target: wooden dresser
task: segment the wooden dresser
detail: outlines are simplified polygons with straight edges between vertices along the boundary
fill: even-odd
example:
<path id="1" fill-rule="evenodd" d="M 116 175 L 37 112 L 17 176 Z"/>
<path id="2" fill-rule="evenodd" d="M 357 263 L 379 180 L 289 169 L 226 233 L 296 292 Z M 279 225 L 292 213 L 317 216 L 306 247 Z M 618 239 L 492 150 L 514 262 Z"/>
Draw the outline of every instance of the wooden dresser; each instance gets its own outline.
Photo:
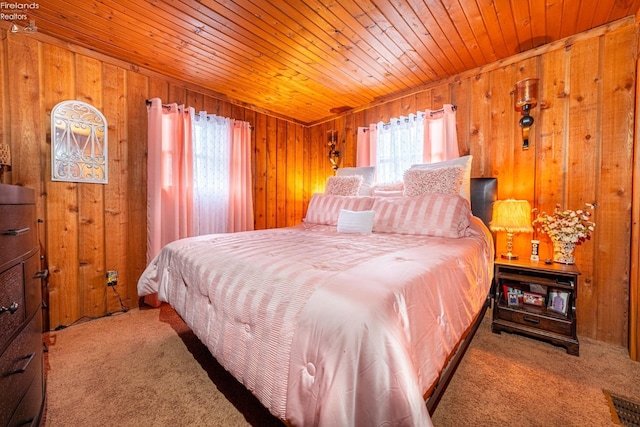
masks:
<path id="1" fill-rule="evenodd" d="M 40 259 L 34 190 L 23 187 L 0 184 L 0 426 L 10 426 L 39 425 L 43 413 L 45 390 L 43 363 L 42 308 L 42 279 L 44 272 L 40 271 Z"/>

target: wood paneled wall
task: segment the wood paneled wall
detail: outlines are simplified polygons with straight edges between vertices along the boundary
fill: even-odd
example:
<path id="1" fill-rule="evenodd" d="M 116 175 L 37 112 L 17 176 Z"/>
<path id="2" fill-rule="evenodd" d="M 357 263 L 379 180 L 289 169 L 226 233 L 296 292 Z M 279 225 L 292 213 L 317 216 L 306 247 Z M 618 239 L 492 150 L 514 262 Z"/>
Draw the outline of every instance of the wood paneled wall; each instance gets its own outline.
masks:
<path id="1" fill-rule="evenodd" d="M 303 218 L 310 195 L 323 189 L 326 178 L 333 173 L 328 160 L 327 130 L 338 129 L 343 166 L 354 166 L 357 127 L 427 108 L 439 109 L 444 102 L 458 104 L 458 132 L 460 151 L 474 155 L 473 176 L 496 176 L 499 181 L 499 197 L 525 199 L 542 210 L 550 211 L 557 202 L 569 208 L 578 208 L 585 202 L 597 202 L 595 238 L 577 249 L 577 264 L 582 273 L 578 301 L 578 332 L 582 336 L 625 346 L 628 342 L 632 162 L 635 115 L 634 99 L 636 82 L 637 26 L 632 22 L 589 32 L 452 78 L 310 126 L 240 105 L 185 82 L 181 82 L 39 36 L 10 35 L 2 31 L 0 49 L 0 139 L 10 143 L 14 159 L 13 171 L 7 174 L 9 182 L 37 189 L 39 217 L 43 219 L 40 238 L 50 273 L 49 293 L 50 329 L 72 323 L 85 316 L 98 316 L 121 309 L 116 295 L 106 287 L 105 270 L 119 270 L 118 291 L 129 308 L 138 305 L 136 282 L 145 265 L 146 203 L 146 99 L 153 97 L 248 121 L 253 125 L 255 222 L 257 230 L 296 224 Z M 101 109 L 109 123 L 109 185 L 50 182 L 50 111 L 57 102 L 67 99 L 84 100 Z M 513 83 L 524 77 L 540 77 L 540 103 L 535 107 L 530 150 L 522 150 L 518 114 L 513 107 Z M 528 256 L 530 235 L 517 235 L 516 249 Z M 549 244 L 542 246 L 541 257 L 550 257 Z M 498 251 L 504 243 L 498 235 Z"/>
<path id="2" fill-rule="evenodd" d="M 355 133 L 358 126 L 363 126 L 420 110 L 441 108 L 443 103 L 457 104 L 457 127 L 460 153 L 473 155 L 472 177 L 498 177 L 498 198 L 526 199 L 541 211 L 551 212 L 557 202 L 564 208 L 579 209 L 587 202 L 597 204 L 593 218 L 597 225 L 593 239 L 577 248 L 577 266 L 581 272 L 577 307 L 578 335 L 626 347 L 629 336 L 629 281 L 631 246 L 631 217 L 635 106 L 636 64 L 638 47 L 637 26 L 631 21 L 630 25 L 601 29 L 484 67 L 407 95 L 347 114 L 337 120 L 339 132 L 346 135 L 343 150 L 347 159 L 343 166 L 355 166 Z M 540 101 L 532 111 L 535 122 L 531 130 L 530 148 L 523 151 L 521 131 L 517 124 L 521 114 L 514 109 L 514 83 L 526 77 L 539 77 Z M 529 257 L 532 233 L 516 235 L 515 250 L 522 256 Z M 541 259 L 552 256 L 550 240 L 541 233 Z M 496 235 L 499 253 L 505 249 L 504 235 Z M 323 132 L 315 130 L 323 124 L 311 128 L 312 136 Z"/>

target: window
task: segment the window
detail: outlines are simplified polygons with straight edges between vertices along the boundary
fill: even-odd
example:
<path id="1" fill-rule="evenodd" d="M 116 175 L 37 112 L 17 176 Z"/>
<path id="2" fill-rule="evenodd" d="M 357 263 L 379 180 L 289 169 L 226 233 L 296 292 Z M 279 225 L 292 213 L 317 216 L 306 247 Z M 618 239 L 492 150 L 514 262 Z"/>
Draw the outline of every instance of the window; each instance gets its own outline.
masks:
<path id="1" fill-rule="evenodd" d="M 379 124 L 377 128 L 377 143 L 376 162 L 377 182 L 382 184 L 401 182 L 405 171 L 414 164 L 422 163 L 424 139 L 424 116 L 420 117 L 412 114 L 408 117 L 401 117 L 386 124 Z"/>
<path id="2" fill-rule="evenodd" d="M 358 128 L 357 137 L 357 166 L 376 166 L 376 182 L 380 184 L 392 184 L 402 182 L 405 171 L 415 164 L 430 163 L 438 162 L 459 157 L 456 127 L 456 106 L 451 104 L 444 104 L 442 109 L 421 111 L 406 117 L 394 118 L 388 123 L 381 122 L 365 127 Z"/>
<path id="3" fill-rule="evenodd" d="M 193 190 L 194 212 L 194 235 L 227 232 L 231 186 L 230 182 L 231 148 L 231 129 L 232 124 L 230 119 L 207 114 L 202 112 L 197 114 L 192 113 L 193 140 Z"/>

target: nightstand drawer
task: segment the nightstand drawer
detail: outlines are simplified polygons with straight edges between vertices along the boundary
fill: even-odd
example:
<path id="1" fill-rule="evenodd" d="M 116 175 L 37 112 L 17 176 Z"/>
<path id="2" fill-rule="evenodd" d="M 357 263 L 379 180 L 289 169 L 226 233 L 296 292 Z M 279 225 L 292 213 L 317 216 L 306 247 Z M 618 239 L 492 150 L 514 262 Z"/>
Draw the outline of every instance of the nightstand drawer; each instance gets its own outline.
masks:
<path id="1" fill-rule="evenodd" d="M 517 311 L 506 308 L 499 308 L 497 312 L 497 318 L 508 321 L 554 333 L 567 336 L 572 336 L 572 320 L 564 318 L 551 318 L 533 313 L 519 310 Z"/>

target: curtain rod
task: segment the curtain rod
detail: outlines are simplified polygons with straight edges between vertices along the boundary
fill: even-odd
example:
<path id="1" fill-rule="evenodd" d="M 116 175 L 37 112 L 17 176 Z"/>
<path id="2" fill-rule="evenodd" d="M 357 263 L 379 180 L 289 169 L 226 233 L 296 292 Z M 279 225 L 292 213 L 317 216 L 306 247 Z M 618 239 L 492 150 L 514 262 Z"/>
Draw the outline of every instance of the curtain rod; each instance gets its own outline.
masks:
<path id="1" fill-rule="evenodd" d="M 162 108 L 171 108 L 171 105 L 173 104 L 161 104 Z M 147 99 L 146 101 L 145 99 L 145 104 L 148 106 L 152 104 L 152 101 Z M 250 129 L 253 130 L 254 130 L 254 128 L 250 123 L 249 125 Z M 235 120 L 237 119 L 232 119 Z"/>
<path id="2" fill-rule="evenodd" d="M 428 115 L 432 116 L 437 113 L 444 112 L 444 108 L 440 108 L 442 109 L 434 110 L 430 111 Z M 456 111 L 457 109 L 457 105 L 453 104 L 451 107 L 453 111 Z M 383 126 L 387 126 L 391 124 L 392 123 L 391 119 L 389 122 L 383 123 Z M 362 129 L 366 132 L 367 130 L 368 132 L 368 128 L 367 128 Z M 405 121 L 407 121 L 410 119 L 406 118 L 405 117 Z"/>
<path id="3" fill-rule="evenodd" d="M 429 116 L 433 116 L 435 114 L 439 113 L 444 112 L 444 108 L 441 108 L 441 109 L 429 111 Z M 455 111 L 457 110 L 457 105 L 453 104 L 451 107 L 452 110 Z M 393 119 L 388 122 L 383 124 L 383 126 L 387 126 L 391 124 Z M 409 118 L 407 117 L 405 117 L 405 122 L 409 120 Z"/>
<path id="4" fill-rule="evenodd" d="M 444 112 L 444 108 L 441 108 L 441 109 L 430 111 L 430 114 L 433 115 L 435 113 Z M 452 104 L 451 107 L 453 111 L 455 111 L 457 110 L 457 106 L 456 104 Z"/>
<path id="5" fill-rule="evenodd" d="M 170 108 L 171 106 L 171 104 L 161 104 L 162 108 Z M 146 105 L 148 106 L 152 104 L 152 101 L 148 99 L 146 100 L 145 101 Z"/>

